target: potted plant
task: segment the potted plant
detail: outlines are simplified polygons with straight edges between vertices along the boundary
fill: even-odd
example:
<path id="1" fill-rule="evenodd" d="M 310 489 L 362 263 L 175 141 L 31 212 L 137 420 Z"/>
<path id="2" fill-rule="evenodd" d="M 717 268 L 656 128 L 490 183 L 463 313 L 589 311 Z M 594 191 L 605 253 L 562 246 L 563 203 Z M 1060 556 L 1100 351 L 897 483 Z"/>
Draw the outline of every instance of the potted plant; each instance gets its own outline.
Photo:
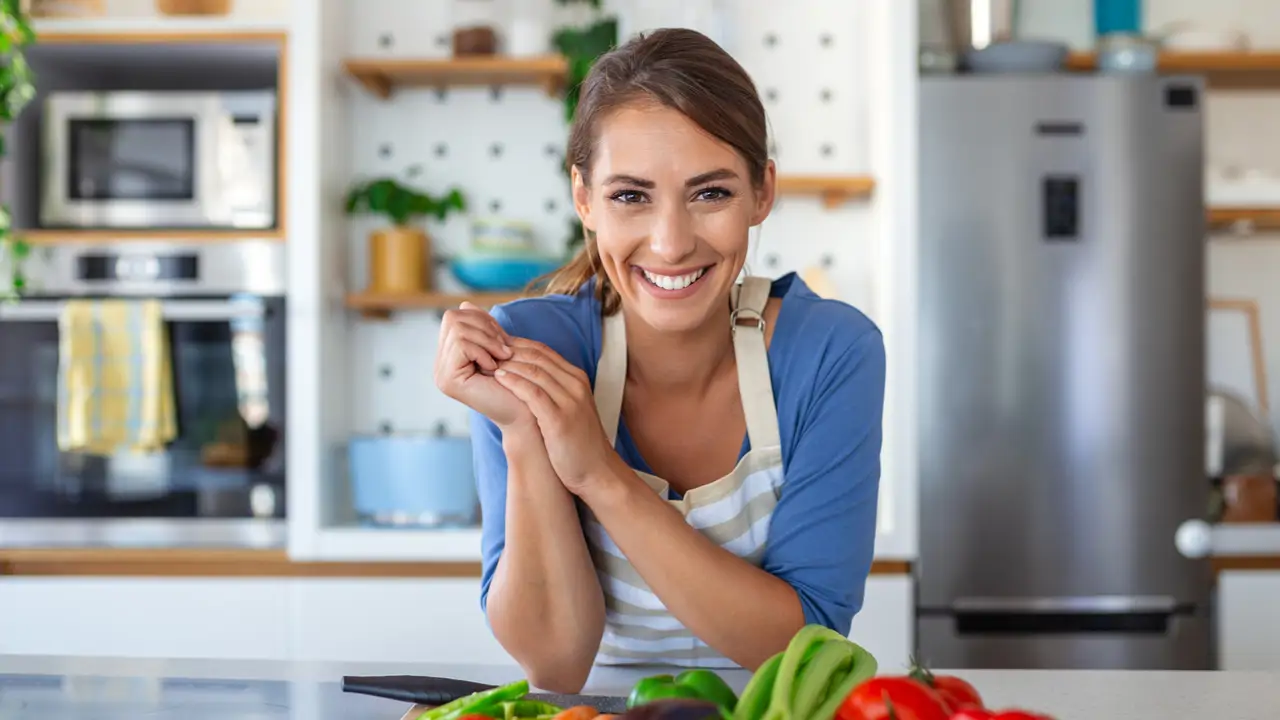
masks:
<path id="1" fill-rule="evenodd" d="M 21 0 L 0 0 L 0 124 L 8 126 L 35 96 L 32 73 L 23 52 L 25 46 L 35 41 L 35 33 L 31 26 L 24 4 Z M 21 264 L 30 251 L 28 245 L 14 234 L 12 227 L 12 217 L 7 205 L 0 204 L 0 297 L 14 299 L 26 286 Z M 4 137 L 0 134 L 0 159 L 5 155 Z"/>
<path id="2" fill-rule="evenodd" d="M 349 190 L 346 201 L 347 215 L 371 214 L 384 216 L 391 224 L 371 233 L 369 244 L 369 277 L 368 292 L 379 294 L 413 294 L 432 289 L 428 271 L 430 255 L 430 239 L 425 230 L 411 223 L 416 219 L 427 217 L 443 222 L 451 211 L 465 211 L 465 201 L 461 191 L 454 188 L 441 198 L 402 184 L 394 178 L 384 177 L 365 182 L 358 182 Z"/>

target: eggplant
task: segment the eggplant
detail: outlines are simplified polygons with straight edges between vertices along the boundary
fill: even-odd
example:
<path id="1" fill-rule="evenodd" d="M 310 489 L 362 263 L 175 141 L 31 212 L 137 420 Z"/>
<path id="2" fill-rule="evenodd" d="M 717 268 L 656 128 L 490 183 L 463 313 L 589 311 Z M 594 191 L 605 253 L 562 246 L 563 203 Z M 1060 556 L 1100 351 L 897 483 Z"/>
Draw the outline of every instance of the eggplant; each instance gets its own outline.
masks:
<path id="1" fill-rule="evenodd" d="M 663 699 L 653 701 L 633 708 L 619 716 L 620 720 L 720 720 L 721 714 L 717 705 L 707 701 L 688 699 Z"/>

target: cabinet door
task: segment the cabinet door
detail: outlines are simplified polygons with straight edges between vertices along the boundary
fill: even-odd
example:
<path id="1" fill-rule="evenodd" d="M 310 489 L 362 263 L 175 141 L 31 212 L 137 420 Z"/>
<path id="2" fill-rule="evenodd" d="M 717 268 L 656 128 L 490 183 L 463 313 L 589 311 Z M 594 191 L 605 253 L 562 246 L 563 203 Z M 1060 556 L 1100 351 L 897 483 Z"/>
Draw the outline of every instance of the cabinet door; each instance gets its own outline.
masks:
<path id="1" fill-rule="evenodd" d="M 0 653 L 139 657 L 285 659 L 289 650 L 285 623 L 287 584 L 275 579 L 0 577 Z"/>
<path id="2" fill-rule="evenodd" d="M 1255 670 L 1280 671 L 1280 604 L 1276 600 L 1280 595 L 1280 571 L 1228 571 L 1221 574 L 1218 580 L 1218 601 L 1216 610 L 1218 625 L 1218 664 L 1220 670 Z"/>
<path id="3" fill-rule="evenodd" d="M 868 579 L 863 607 L 853 621 L 849 637 L 873 654 L 878 661 L 880 674 L 887 674 L 904 671 L 909 667 L 913 644 L 913 624 L 914 618 L 913 581 L 910 575 L 873 575 Z"/>
<path id="4" fill-rule="evenodd" d="M 405 662 L 491 663 L 512 664 L 512 659 L 494 639 L 479 605 L 479 579 L 403 579 L 300 579 L 292 582 L 289 621 L 293 657 L 302 660 Z"/>

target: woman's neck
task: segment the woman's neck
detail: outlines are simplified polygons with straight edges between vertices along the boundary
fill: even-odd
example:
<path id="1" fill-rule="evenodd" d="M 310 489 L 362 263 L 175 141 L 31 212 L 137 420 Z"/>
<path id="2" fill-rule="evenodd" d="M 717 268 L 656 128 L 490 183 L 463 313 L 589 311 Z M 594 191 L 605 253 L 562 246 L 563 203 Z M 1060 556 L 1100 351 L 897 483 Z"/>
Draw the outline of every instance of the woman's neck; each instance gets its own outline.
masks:
<path id="1" fill-rule="evenodd" d="M 658 331 L 637 319 L 628 318 L 626 325 L 628 380 L 646 388 L 669 392 L 701 394 L 711 385 L 712 380 L 734 361 L 729 306 L 727 302 L 700 327 L 679 333 Z"/>

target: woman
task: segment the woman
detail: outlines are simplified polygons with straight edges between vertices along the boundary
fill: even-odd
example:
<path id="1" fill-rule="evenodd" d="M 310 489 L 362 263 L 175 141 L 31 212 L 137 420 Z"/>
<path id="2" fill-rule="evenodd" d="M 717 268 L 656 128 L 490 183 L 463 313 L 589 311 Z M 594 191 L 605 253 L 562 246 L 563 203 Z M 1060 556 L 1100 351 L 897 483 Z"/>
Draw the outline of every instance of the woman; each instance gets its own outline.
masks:
<path id="1" fill-rule="evenodd" d="M 774 281 L 749 276 L 738 285 L 748 249 L 748 232 L 771 212 L 776 182 L 762 105 L 747 73 L 717 45 L 695 31 L 662 29 L 601 56 L 584 83 L 568 147 L 574 203 L 586 232 L 585 248 L 549 282 L 547 295 L 496 306 L 491 314 L 469 304 L 445 314 L 435 376 L 441 390 L 475 410 L 472 428 L 483 521 L 482 605 L 495 636 L 539 688 L 571 692 L 581 688 L 594 664 L 655 663 L 753 669 L 782 648 L 804 623 L 821 623 L 845 634 L 861 604 L 874 546 L 885 363 L 881 334 L 871 321 L 849 305 L 819 298 L 792 273 Z"/>

